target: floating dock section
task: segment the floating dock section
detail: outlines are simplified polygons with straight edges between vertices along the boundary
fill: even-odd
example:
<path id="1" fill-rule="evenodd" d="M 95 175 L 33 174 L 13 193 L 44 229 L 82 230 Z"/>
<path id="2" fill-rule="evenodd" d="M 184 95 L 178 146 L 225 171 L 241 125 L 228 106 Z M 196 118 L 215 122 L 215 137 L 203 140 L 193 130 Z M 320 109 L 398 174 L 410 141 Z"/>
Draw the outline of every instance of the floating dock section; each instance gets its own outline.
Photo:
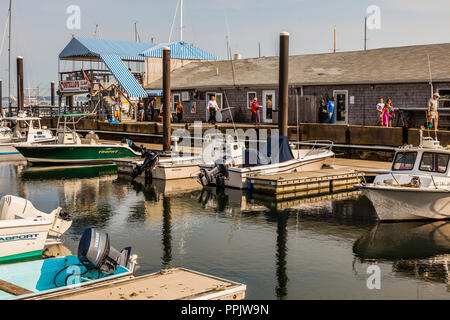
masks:
<path id="1" fill-rule="evenodd" d="M 347 191 L 354 190 L 354 185 L 360 183 L 362 179 L 373 179 L 376 175 L 384 173 L 389 169 L 390 163 L 370 161 L 346 159 L 337 159 L 333 158 L 327 160 L 325 169 L 313 171 L 297 172 L 262 175 L 257 175 L 247 178 L 248 185 L 252 193 L 268 195 L 273 199 L 279 201 L 290 199 L 313 197 Z"/>
<path id="2" fill-rule="evenodd" d="M 183 268 L 165 270 L 145 276 L 127 278 L 105 283 L 79 288 L 73 288 L 67 291 L 44 295 L 34 297 L 34 300 L 240 300 L 245 299 L 246 285 L 223 279 Z"/>

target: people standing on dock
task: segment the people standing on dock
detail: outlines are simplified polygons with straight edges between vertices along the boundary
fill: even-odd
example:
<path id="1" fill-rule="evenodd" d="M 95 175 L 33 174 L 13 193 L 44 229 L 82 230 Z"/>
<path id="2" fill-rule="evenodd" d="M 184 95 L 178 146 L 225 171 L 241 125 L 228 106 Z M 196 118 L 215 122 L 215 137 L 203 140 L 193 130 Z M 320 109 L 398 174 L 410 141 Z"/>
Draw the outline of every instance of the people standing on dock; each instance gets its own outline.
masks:
<path id="1" fill-rule="evenodd" d="M 176 113 L 178 122 L 181 123 L 184 112 L 184 108 L 182 103 L 183 102 L 179 101 L 176 107 Z"/>
<path id="2" fill-rule="evenodd" d="M 156 102 L 155 98 L 152 98 L 151 102 L 150 103 L 150 113 L 151 121 L 154 121 L 155 112 L 155 108 Z"/>
<path id="3" fill-rule="evenodd" d="M 218 105 L 216 101 L 215 96 L 212 96 L 210 101 L 208 102 L 208 106 L 209 118 L 208 123 L 215 124 L 216 122 L 216 113 L 219 109 Z"/>
<path id="4" fill-rule="evenodd" d="M 392 127 L 392 121 L 395 117 L 395 113 L 391 98 L 388 98 L 386 105 L 388 106 L 389 112 L 389 127 Z"/>
<path id="5" fill-rule="evenodd" d="M 390 110 L 388 104 L 385 104 L 383 109 L 382 112 L 382 126 L 385 127 L 389 127 L 389 116 Z"/>
<path id="6" fill-rule="evenodd" d="M 378 120 L 376 124 L 378 126 L 383 124 L 383 115 L 382 117 L 384 106 L 385 106 L 384 99 L 380 97 L 379 102 L 376 107 L 376 109 L 378 113 Z"/>
<path id="7" fill-rule="evenodd" d="M 432 98 L 429 100 L 428 105 L 427 115 L 430 122 L 434 127 L 435 131 L 437 131 L 438 125 L 438 118 L 439 120 L 438 111 L 438 101 L 440 97 L 439 93 L 435 92 L 437 93 L 434 93 Z"/>
<path id="8" fill-rule="evenodd" d="M 255 124 L 260 124 L 261 122 L 260 115 L 260 111 L 261 107 L 257 99 L 257 97 L 256 96 L 253 100 L 253 102 L 251 108 L 252 115 L 252 119 Z"/>
<path id="9" fill-rule="evenodd" d="M 119 121 L 120 117 L 120 103 L 119 98 L 115 98 L 115 101 L 113 103 L 113 110 L 114 120 Z"/>
<path id="10" fill-rule="evenodd" d="M 334 114 L 335 104 L 336 98 L 334 97 L 330 99 L 327 104 L 328 118 L 328 123 L 334 124 L 335 123 L 335 119 Z"/>

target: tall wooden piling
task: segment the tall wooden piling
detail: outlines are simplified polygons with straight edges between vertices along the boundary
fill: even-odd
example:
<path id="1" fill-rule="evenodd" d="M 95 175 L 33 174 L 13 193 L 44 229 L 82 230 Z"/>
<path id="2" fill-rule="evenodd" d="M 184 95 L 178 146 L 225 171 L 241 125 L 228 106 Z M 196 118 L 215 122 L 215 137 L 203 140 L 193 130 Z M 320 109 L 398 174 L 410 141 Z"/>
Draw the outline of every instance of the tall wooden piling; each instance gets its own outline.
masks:
<path id="1" fill-rule="evenodd" d="M 280 45 L 279 68 L 279 116 L 278 123 L 281 136 L 288 136 L 288 79 L 289 57 L 289 32 L 280 32 Z"/>
<path id="2" fill-rule="evenodd" d="M 21 111 L 24 109 L 24 97 L 23 76 L 23 57 L 19 56 L 17 58 L 17 102 L 18 110 Z"/>
<path id="3" fill-rule="evenodd" d="M 163 152 L 171 152 L 171 118 L 170 120 L 171 113 L 170 109 L 171 101 L 171 94 L 170 71 L 170 48 L 166 46 L 163 50 L 163 95 L 164 99 L 163 106 Z"/>
<path id="4" fill-rule="evenodd" d="M 55 106 L 55 83 L 53 80 L 51 83 L 51 106 Z"/>

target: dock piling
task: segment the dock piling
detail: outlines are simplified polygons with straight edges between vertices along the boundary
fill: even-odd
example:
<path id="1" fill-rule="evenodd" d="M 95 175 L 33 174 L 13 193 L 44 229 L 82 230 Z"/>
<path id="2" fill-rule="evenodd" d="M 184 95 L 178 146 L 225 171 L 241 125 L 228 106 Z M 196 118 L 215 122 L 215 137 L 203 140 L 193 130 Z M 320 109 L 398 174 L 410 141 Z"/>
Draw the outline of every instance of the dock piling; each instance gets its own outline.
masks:
<path id="1" fill-rule="evenodd" d="M 51 83 L 51 106 L 55 106 L 55 83 L 53 80 Z"/>
<path id="2" fill-rule="evenodd" d="M 170 48 L 166 46 L 163 50 L 163 95 L 164 99 L 163 108 L 163 152 L 171 152 L 171 125 L 170 114 L 171 116 L 170 105 L 171 101 L 170 97 L 171 93 L 170 72 Z"/>
<path id="3" fill-rule="evenodd" d="M 24 97 L 23 76 L 23 57 L 19 56 L 17 58 L 17 97 L 18 101 L 17 102 L 18 110 L 21 111 L 24 109 Z"/>
<path id="4" fill-rule="evenodd" d="M 280 131 L 280 136 L 288 136 L 288 80 L 289 58 L 289 32 L 280 32 L 280 46 L 279 69 L 279 96 L 280 94 L 279 103 L 279 121 L 278 123 Z"/>

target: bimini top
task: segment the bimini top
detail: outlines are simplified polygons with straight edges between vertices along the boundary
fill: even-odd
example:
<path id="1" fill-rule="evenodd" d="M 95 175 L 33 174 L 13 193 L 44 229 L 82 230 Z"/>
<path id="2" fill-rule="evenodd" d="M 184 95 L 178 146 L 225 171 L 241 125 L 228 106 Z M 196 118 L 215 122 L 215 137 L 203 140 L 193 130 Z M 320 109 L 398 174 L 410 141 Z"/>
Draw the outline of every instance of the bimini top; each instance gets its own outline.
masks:
<path id="1" fill-rule="evenodd" d="M 69 60 L 74 58 L 91 57 L 100 58 L 101 55 L 114 55 L 120 57 L 120 59 L 128 61 L 145 61 L 146 57 L 151 57 L 162 58 L 162 47 L 169 47 L 171 50 L 171 58 L 175 59 L 194 60 L 218 60 L 217 57 L 191 44 L 182 41 L 162 44 L 133 42 L 129 41 L 111 40 L 92 38 L 84 38 L 74 37 L 59 55 L 59 58 Z"/>

